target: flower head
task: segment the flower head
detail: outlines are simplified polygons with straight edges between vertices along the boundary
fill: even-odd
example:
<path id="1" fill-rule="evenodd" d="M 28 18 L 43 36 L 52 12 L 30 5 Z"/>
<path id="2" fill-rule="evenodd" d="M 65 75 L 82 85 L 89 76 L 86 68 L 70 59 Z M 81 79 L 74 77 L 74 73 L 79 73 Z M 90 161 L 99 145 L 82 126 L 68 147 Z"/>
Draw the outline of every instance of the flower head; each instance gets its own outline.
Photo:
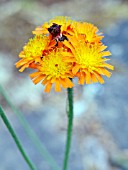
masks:
<path id="1" fill-rule="evenodd" d="M 73 84 L 70 79 L 71 78 L 73 77 L 72 71 L 71 73 L 72 64 L 67 64 L 69 63 L 65 62 L 63 58 L 68 55 L 70 56 L 71 54 L 62 50 L 63 49 L 55 49 L 45 57 L 42 60 L 40 64 L 41 65 L 37 67 L 38 71 L 38 72 L 33 73 L 29 76 L 34 80 L 32 81 L 36 84 L 41 81 L 42 81 L 42 84 L 46 86 L 45 91 L 45 92 L 49 92 L 51 88 L 52 84 L 55 84 L 55 91 L 61 91 L 61 85 L 64 88 L 72 88 L 73 86 Z"/>
<path id="2" fill-rule="evenodd" d="M 39 63 L 41 61 L 41 57 L 44 55 L 43 52 L 50 49 L 52 46 L 48 37 L 44 35 L 36 35 L 35 37 L 30 39 L 28 43 L 24 46 L 23 51 L 20 52 L 19 57 L 22 59 L 16 63 L 16 67 L 18 68 L 20 67 L 22 68 L 18 71 L 22 72 L 25 68 L 31 67 L 32 63 L 34 64 L 32 65 Z"/>
<path id="3" fill-rule="evenodd" d="M 40 82 L 45 86 L 45 92 L 50 92 L 52 85 L 54 85 L 57 92 L 61 91 L 61 87 L 66 88 L 72 88 L 75 84 L 70 80 L 76 77 L 78 78 L 78 83 L 83 85 L 84 83 L 88 84 L 92 83 L 99 82 L 103 85 L 104 81 L 103 76 L 111 77 L 111 72 L 108 70 L 113 70 L 114 68 L 113 66 L 107 63 L 111 54 L 109 51 L 105 51 L 106 47 L 102 42 L 103 35 L 99 31 L 97 27 L 92 24 L 85 22 L 78 22 L 74 21 L 67 17 L 59 16 L 61 17 L 56 17 L 49 21 L 44 23 L 41 27 L 36 28 L 33 34 L 35 34 L 34 38 L 30 39 L 28 43 L 24 47 L 19 56 L 22 59 L 15 64 L 17 68 L 21 67 L 19 71 L 22 72 L 25 68 L 29 68 L 36 69 L 36 72 L 32 73 L 30 76 L 35 85 Z"/>
<path id="4" fill-rule="evenodd" d="M 112 54 L 108 51 L 104 51 L 107 47 L 107 46 L 96 44 L 90 44 L 83 42 L 85 41 L 80 41 L 80 40 L 74 37 L 72 37 L 68 40 L 72 42 L 66 42 L 64 43 L 68 48 L 69 46 L 73 54 L 73 57 L 67 58 L 66 60 L 70 62 L 74 62 L 72 69 L 73 74 L 77 76 L 79 79 L 79 84 L 84 84 L 86 81 L 86 84 L 89 84 L 93 82 L 98 82 L 98 80 L 101 84 L 105 82 L 104 81 L 102 77 L 102 75 L 109 77 L 111 76 L 111 74 L 107 69 L 113 70 L 115 68 L 111 65 L 106 63 L 106 61 L 110 59 L 106 58 L 105 57 L 105 56 L 109 56 Z"/>

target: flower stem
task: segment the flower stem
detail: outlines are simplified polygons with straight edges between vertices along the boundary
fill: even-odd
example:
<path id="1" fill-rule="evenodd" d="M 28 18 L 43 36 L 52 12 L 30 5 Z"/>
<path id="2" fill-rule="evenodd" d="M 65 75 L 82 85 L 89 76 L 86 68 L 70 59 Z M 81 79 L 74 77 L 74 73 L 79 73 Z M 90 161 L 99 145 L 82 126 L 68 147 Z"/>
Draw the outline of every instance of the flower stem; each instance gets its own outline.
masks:
<path id="1" fill-rule="evenodd" d="M 36 170 L 35 166 L 33 164 L 30 159 L 29 159 L 22 146 L 19 139 L 18 138 L 12 127 L 5 114 L 1 106 L 0 107 L 0 115 L 2 119 L 10 133 L 16 144 L 21 154 L 28 165 L 31 170 Z"/>
<path id="2" fill-rule="evenodd" d="M 72 133 L 73 121 L 73 88 L 68 88 L 68 113 L 67 111 L 68 117 L 68 123 L 67 136 L 66 147 L 64 160 L 63 165 L 63 170 L 67 170 L 68 166 L 69 157 L 71 144 Z"/>

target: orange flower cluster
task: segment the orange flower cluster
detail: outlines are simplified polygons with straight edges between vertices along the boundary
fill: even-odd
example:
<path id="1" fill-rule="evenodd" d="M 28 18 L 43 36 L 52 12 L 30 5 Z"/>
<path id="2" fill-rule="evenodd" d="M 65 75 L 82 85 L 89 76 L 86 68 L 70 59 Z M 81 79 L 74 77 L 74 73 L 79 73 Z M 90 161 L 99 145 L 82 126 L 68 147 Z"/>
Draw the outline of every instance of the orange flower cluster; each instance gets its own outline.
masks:
<path id="1" fill-rule="evenodd" d="M 101 41 L 103 37 L 102 33 L 100 33 L 97 27 L 92 24 L 85 22 L 77 22 L 67 17 L 61 16 L 63 17 L 57 17 L 45 23 L 41 27 L 37 27 L 33 32 L 34 38 L 30 39 L 28 43 L 24 47 L 19 56 L 22 59 L 15 64 L 18 69 L 20 66 L 20 72 L 24 71 L 25 68 L 29 68 L 36 69 L 36 72 L 29 74 L 35 85 L 40 82 L 45 86 L 45 92 L 50 92 L 51 88 L 54 83 L 55 87 L 55 91 L 57 92 L 61 91 L 61 87 L 66 88 L 72 88 L 74 85 L 71 79 L 77 76 L 78 80 L 78 83 L 83 85 L 84 83 L 88 84 L 97 82 L 104 83 L 103 76 L 111 77 L 111 73 L 107 69 L 112 70 L 115 68 L 106 62 L 111 54 L 109 51 L 104 51 L 107 47 Z"/>

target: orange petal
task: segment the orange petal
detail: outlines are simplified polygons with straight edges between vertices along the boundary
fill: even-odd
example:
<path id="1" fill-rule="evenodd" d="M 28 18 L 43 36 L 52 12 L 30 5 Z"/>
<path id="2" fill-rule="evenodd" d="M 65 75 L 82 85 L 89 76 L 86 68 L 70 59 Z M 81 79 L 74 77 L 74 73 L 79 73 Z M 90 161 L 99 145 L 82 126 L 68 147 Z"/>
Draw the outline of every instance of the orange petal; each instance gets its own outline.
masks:
<path id="1" fill-rule="evenodd" d="M 97 78 L 95 77 L 97 76 L 92 73 L 91 76 L 93 84 L 94 83 L 98 82 Z"/>
<path id="2" fill-rule="evenodd" d="M 33 73 L 32 73 L 29 75 L 32 80 L 34 78 L 41 75 L 43 73 L 39 72 L 35 72 Z"/>
<path id="3" fill-rule="evenodd" d="M 55 83 L 55 90 L 56 92 L 60 92 L 61 90 L 60 85 L 60 81 L 57 79 Z"/>
<path id="4" fill-rule="evenodd" d="M 100 67 L 105 67 L 109 69 L 114 70 L 114 66 L 111 65 L 107 63 L 103 63 Z"/>
<path id="5" fill-rule="evenodd" d="M 64 51 L 60 53 L 62 54 L 62 55 L 70 57 L 74 57 L 73 56 L 71 52 Z"/>
<path id="6" fill-rule="evenodd" d="M 62 79 L 61 77 L 60 82 L 63 87 L 63 88 L 67 88 L 67 83 L 66 85 L 65 79 Z"/>
<path id="7" fill-rule="evenodd" d="M 56 40 L 51 40 L 48 46 L 48 48 L 54 47 L 56 44 Z"/>
<path id="8" fill-rule="evenodd" d="M 102 56 L 110 56 L 111 55 L 110 51 L 104 51 L 100 53 Z"/>
<path id="9" fill-rule="evenodd" d="M 65 81 L 67 85 L 67 87 L 72 88 L 74 85 L 72 81 L 68 78 L 65 78 Z"/>
<path id="10" fill-rule="evenodd" d="M 63 44 L 71 50 L 74 55 L 75 55 L 75 51 L 72 45 L 72 44 L 67 41 L 64 41 Z"/>
<path id="11" fill-rule="evenodd" d="M 48 83 L 45 88 L 44 92 L 48 92 L 49 93 L 51 89 L 52 85 L 52 83 Z"/>
<path id="12" fill-rule="evenodd" d="M 79 70 L 80 67 L 77 63 L 73 68 L 72 70 L 73 74 L 76 74 Z"/>
<path id="13" fill-rule="evenodd" d="M 15 63 L 17 69 L 18 68 L 22 66 L 22 65 L 26 64 L 26 61 L 23 59 L 19 60 L 19 61 Z"/>
<path id="14" fill-rule="evenodd" d="M 90 72 L 87 71 L 86 74 L 86 84 L 91 84 L 91 76 Z"/>
<path id="15" fill-rule="evenodd" d="M 52 82 L 50 83 L 55 83 L 56 79 L 57 78 L 53 77 L 51 79 L 51 76 L 47 76 L 47 80 L 50 80 Z"/>
<path id="16" fill-rule="evenodd" d="M 41 84 L 45 85 L 51 81 L 47 80 L 47 76 L 42 82 Z"/>
<path id="17" fill-rule="evenodd" d="M 105 83 L 104 82 L 104 81 L 100 74 L 99 74 L 95 72 L 93 73 L 97 76 L 96 77 L 101 84 Z"/>
<path id="18" fill-rule="evenodd" d="M 34 62 L 29 64 L 29 68 L 37 69 L 37 64 L 35 64 Z"/>
<path id="19" fill-rule="evenodd" d="M 100 48 L 100 51 L 102 51 L 106 49 L 108 47 L 104 45 L 103 44 Z"/>
<path id="20" fill-rule="evenodd" d="M 58 42 L 58 48 L 59 48 L 63 47 L 63 43 L 59 41 Z"/>
<path id="21" fill-rule="evenodd" d="M 19 71 L 22 72 L 24 71 L 24 69 L 29 67 L 29 63 L 24 64 L 22 67 L 21 67 Z"/>
<path id="22" fill-rule="evenodd" d="M 43 34 L 43 31 L 38 31 L 40 30 L 36 31 L 37 30 L 33 31 L 32 32 L 32 33 L 38 35 Z"/>
<path id="23" fill-rule="evenodd" d="M 37 77 L 33 80 L 33 83 L 36 84 L 40 82 L 45 76 L 46 75 L 41 75 Z"/>
<path id="24" fill-rule="evenodd" d="M 98 70 L 98 74 L 99 73 L 106 76 L 110 78 L 111 74 L 109 71 L 103 68 L 99 68 Z"/>
<path id="25" fill-rule="evenodd" d="M 32 33 L 37 35 L 44 34 L 44 31 L 42 27 L 38 27 L 33 31 L 32 32 Z"/>
<path id="26" fill-rule="evenodd" d="M 26 66 L 25 65 L 23 66 L 18 70 L 21 72 L 23 72 L 25 70 Z"/>
<path id="27" fill-rule="evenodd" d="M 95 37 L 93 40 L 93 41 L 98 42 L 102 39 L 103 39 L 104 36 L 97 36 L 99 37 Z"/>
<path id="28" fill-rule="evenodd" d="M 79 77 L 79 81 L 78 84 L 84 85 L 85 79 L 85 72 L 83 75 Z"/>
<path id="29" fill-rule="evenodd" d="M 24 51 L 21 51 L 19 55 L 20 58 L 24 58 L 25 56 Z"/>

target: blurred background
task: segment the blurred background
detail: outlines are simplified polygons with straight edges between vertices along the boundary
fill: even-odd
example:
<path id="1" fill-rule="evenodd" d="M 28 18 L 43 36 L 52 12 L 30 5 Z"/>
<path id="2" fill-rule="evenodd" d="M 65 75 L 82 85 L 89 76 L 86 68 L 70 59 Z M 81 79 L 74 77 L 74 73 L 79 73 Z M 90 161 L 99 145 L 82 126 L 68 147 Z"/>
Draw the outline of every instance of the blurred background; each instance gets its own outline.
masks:
<path id="1" fill-rule="evenodd" d="M 54 170 L 53 163 L 49 166 L 48 159 L 48 151 L 61 169 L 64 155 L 66 136 L 67 117 L 66 112 L 66 90 L 63 89 L 61 93 L 55 93 L 53 89 L 50 94 L 43 93 L 44 87 L 39 84 L 35 86 L 29 78 L 30 70 L 26 70 L 21 74 L 15 67 L 15 62 L 19 61 L 18 55 L 24 45 L 32 35 L 34 29 L 55 16 L 69 16 L 73 19 L 80 21 L 86 21 L 94 24 L 103 32 L 105 37 L 103 41 L 108 47 L 112 54 L 110 63 L 114 65 L 115 69 L 110 79 L 105 79 L 105 85 L 96 84 L 81 86 L 76 84 L 74 90 L 74 122 L 72 144 L 69 165 L 69 170 L 128 170 L 128 91 L 127 87 L 128 81 L 128 0 L 68 0 L 0 0 L 0 86 L 0 103 L 5 111 L 7 116 L 21 141 L 27 153 L 36 165 L 38 170 Z M 29 169 L 19 152 L 13 140 L 1 119 L 0 120 L 0 170 L 27 170 Z M 20 110 L 32 129 L 36 134 L 40 140 L 44 148 L 44 155 L 37 149 L 23 127 L 24 121 L 16 115 L 16 109 Z"/>

